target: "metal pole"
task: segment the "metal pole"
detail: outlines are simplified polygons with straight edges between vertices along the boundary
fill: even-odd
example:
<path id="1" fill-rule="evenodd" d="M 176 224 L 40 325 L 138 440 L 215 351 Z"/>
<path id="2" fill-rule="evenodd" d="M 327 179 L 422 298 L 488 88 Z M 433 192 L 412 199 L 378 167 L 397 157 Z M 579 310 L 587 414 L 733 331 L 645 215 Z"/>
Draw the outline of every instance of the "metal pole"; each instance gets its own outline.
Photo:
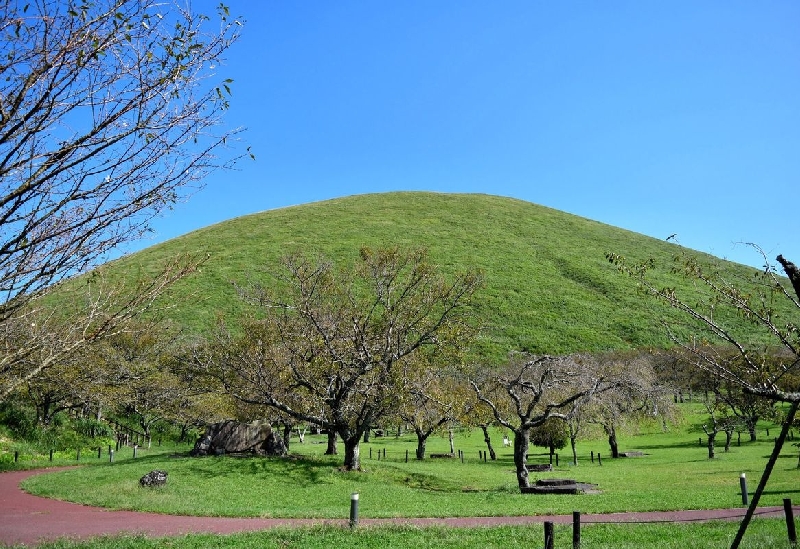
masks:
<path id="1" fill-rule="evenodd" d="M 742 501 L 742 504 L 746 506 L 748 505 L 748 491 L 746 477 L 746 473 L 741 473 L 740 478 L 740 485 Z"/>
<path id="2" fill-rule="evenodd" d="M 580 511 L 574 511 L 572 515 L 573 515 L 573 549 L 580 549 L 581 542 L 580 521 Z"/>
<path id="3" fill-rule="evenodd" d="M 351 494 L 350 517 L 350 527 L 355 528 L 358 524 L 358 517 L 359 495 L 358 491 Z"/>

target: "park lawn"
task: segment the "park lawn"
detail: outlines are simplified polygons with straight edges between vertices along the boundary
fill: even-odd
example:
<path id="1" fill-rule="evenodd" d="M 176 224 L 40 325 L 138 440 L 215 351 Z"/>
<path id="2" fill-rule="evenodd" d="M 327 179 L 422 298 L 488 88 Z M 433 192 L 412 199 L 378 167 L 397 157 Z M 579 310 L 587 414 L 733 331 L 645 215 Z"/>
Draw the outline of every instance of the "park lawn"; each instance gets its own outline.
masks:
<path id="1" fill-rule="evenodd" d="M 62 541 L 40 545 L 41 549 L 99 549 L 113 546 L 117 549 L 197 549 L 209 547 L 239 549 L 284 549 L 290 547 L 309 549 L 328 549 L 332 547 L 365 548 L 403 548 L 478 547 L 485 549 L 523 547 L 541 547 L 543 543 L 543 529 L 541 525 L 480 528 L 415 527 L 407 526 L 360 527 L 354 530 L 339 527 L 281 528 L 255 533 L 245 533 L 221 536 L 217 535 L 196 534 L 166 538 L 148 538 L 140 536 L 123 536 L 105 537 L 83 542 Z M 721 549 L 728 548 L 738 526 L 735 521 L 685 524 L 606 524 L 584 525 L 581 530 L 581 545 L 593 549 L 699 549 Z M 773 549 L 790 548 L 783 519 L 756 519 L 751 524 L 741 546 L 742 549 Z M 572 549 L 572 525 L 555 525 L 554 549 Z"/>
<path id="2" fill-rule="evenodd" d="M 766 440 L 766 428 L 774 438 L 778 427 L 766 425 L 759 430 L 760 441 L 735 443 L 727 454 L 719 446 L 716 459 L 709 460 L 702 435 L 691 428 L 692 421 L 664 433 L 657 426 L 620 437 L 621 450 L 645 452 L 645 456 L 610 460 L 605 442 L 599 439 L 579 442 L 579 465 L 572 465 L 569 449 L 562 450 L 553 473 L 531 473 L 531 478 L 567 477 L 598 485 L 599 493 L 573 496 L 553 495 L 544 496 L 522 495 L 517 488 L 511 449 L 502 447 L 500 432 L 494 437 L 499 459 L 482 462 L 478 451 L 486 449 L 479 431 L 456 433 L 456 449 L 464 451 L 464 462 L 457 458 L 413 460 L 415 439 L 410 435 L 375 438 L 361 446 L 363 472 L 342 472 L 340 456 L 324 456 L 323 437 L 307 436 L 305 444 L 291 443 L 293 458 L 221 457 L 189 458 L 183 453 L 166 453 L 158 449 L 142 450 L 134 460 L 129 449 L 120 452 L 112 464 L 105 458 L 81 461 L 95 466 L 32 477 L 25 482 L 24 489 L 40 495 L 105 507 L 190 515 L 278 517 L 346 518 L 352 492 L 360 493 L 360 513 L 364 518 L 529 515 L 637 511 L 722 508 L 741 506 L 739 474 L 746 473 L 751 494 L 755 489 L 773 445 L 772 438 Z M 787 442 L 760 505 L 781 505 L 784 498 L 800 498 L 797 447 Z M 139 477 L 156 468 L 170 473 L 167 487 L 145 490 L 138 485 Z M 449 452 L 448 438 L 439 435 L 428 442 L 428 454 Z M 534 454 L 529 461 L 544 463 L 550 458 L 545 454 Z"/>

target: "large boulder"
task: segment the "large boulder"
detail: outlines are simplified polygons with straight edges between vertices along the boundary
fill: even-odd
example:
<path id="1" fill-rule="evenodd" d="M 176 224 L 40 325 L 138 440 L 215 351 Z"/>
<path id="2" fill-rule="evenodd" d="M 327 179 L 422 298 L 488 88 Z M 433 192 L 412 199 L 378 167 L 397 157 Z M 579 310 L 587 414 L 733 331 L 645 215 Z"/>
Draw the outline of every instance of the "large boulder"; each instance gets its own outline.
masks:
<path id="1" fill-rule="evenodd" d="M 261 421 L 257 421 L 250 423 L 243 423 L 232 420 L 210 425 L 204 434 L 199 438 L 191 452 L 191 456 L 216 455 L 231 453 L 255 453 L 265 455 L 286 455 L 286 449 L 281 438 L 273 432 L 269 423 Z"/>
<path id="2" fill-rule="evenodd" d="M 264 441 L 260 448 L 260 453 L 271 456 L 282 456 L 287 455 L 288 451 L 282 438 L 272 430 Z"/>

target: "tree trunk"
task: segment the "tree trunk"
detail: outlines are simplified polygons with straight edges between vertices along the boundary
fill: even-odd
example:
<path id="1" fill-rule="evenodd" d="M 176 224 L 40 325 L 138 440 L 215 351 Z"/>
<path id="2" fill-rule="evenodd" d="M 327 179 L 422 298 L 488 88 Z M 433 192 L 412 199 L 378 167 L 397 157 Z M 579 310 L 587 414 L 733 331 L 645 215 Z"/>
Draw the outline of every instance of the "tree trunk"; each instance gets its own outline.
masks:
<path id="1" fill-rule="evenodd" d="M 37 418 L 37 422 L 49 426 L 52 418 L 52 402 L 51 398 L 49 394 L 44 396 L 43 401 L 41 405 L 41 415 Z M 38 414 L 38 408 L 37 411 Z"/>
<path id="2" fill-rule="evenodd" d="M 337 434 L 334 430 L 329 430 L 328 433 L 327 443 L 327 447 L 325 455 L 338 455 L 337 440 Z"/>
<path id="3" fill-rule="evenodd" d="M 425 456 L 426 450 L 426 445 L 427 435 L 418 431 L 417 432 L 417 437 L 418 441 L 416 451 L 416 460 L 423 460 Z"/>
<path id="4" fill-rule="evenodd" d="M 527 467 L 527 456 L 529 445 L 530 429 L 520 429 L 514 431 L 514 459 L 518 484 L 521 489 L 529 487 L 529 477 Z"/>
<path id="5" fill-rule="evenodd" d="M 455 453 L 454 441 L 454 437 L 452 428 L 448 430 L 449 437 L 450 453 L 450 454 L 454 455 Z"/>
<path id="6" fill-rule="evenodd" d="M 617 440 L 615 427 L 613 425 L 605 428 L 608 435 L 608 440 L 610 448 L 611 456 L 613 458 L 619 458 L 619 453 L 618 442 Z"/>
<path id="7" fill-rule="evenodd" d="M 729 452 L 731 444 L 733 432 L 733 430 L 727 429 L 729 430 L 725 430 L 726 440 L 724 450 L 725 453 Z"/>
<path id="8" fill-rule="evenodd" d="M 342 437 L 345 447 L 344 468 L 349 471 L 355 471 L 360 470 L 360 446 L 359 446 L 361 435 L 362 434 L 358 433 L 356 435 L 345 438 L 344 436 Z"/>
<path id="9" fill-rule="evenodd" d="M 364 430 L 363 441 L 364 443 L 368 443 L 370 442 L 370 438 L 371 430 L 372 429 L 368 428 Z"/>
<path id="10" fill-rule="evenodd" d="M 570 444 L 572 452 L 573 460 L 573 465 L 577 465 L 577 461 L 576 442 L 576 436 L 570 436 Z"/>
<path id="11" fill-rule="evenodd" d="M 189 427 L 188 423 L 182 423 L 180 427 L 179 440 L 179 442 L 186 442 L 188 438 Z"/>
<path id="12" fill-rule="evenodd" d="M 713 431 L 707 434 L 708 459 L 715 459 L 715 439 L 717 432 Z"/>
<path id="13" fill-rule="evenodd" d="M 755 425 L 753 424 L 748 423 L 748 426 L 747 426 L 750 439 L 751 442 L 756 442 L 757 438 L 756 429 Z"/>
<path id="14" fill-rule="evenodd" d="M 292 427 L 291 423 L 285 422 L 283 424 L 283 438 L 284 446 L 288 452 L 289 449 Z"/>
<path id="15" fill-rule="evenodd" d="M 488 426 L 484 424 L 480 426 L 483 432 L 484 436 L 484 440 L 487 446 L 491 460 L 496 460 L 496 453 L 492 445 L 490 436 L 488 432 Z"/>

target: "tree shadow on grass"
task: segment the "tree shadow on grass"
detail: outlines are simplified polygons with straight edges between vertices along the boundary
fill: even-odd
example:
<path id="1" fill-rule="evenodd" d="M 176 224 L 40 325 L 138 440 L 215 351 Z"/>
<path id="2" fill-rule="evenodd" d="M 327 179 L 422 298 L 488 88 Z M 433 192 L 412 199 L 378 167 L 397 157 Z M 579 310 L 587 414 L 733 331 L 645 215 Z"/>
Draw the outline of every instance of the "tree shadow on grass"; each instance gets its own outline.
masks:
<path id="1" fill-rule="evenodd" d="M 764 489 L 763 495 L 777 495 L 796 494 L 800 494 L 800 489 L 790 490 L 768 490 Z"/>
<path id="2" fill-rule="evenodd" d="M 328 483 L 332 472 L 338 465 L 331 460 L 292 455 L 283 457 L 228 454 L 226 455 L 189 457 L 188 455 L 176 456 L 176 468 L 191 471 L 192 475 L 202 478 L 212 478 L 244 476 L 256 478 L 270 477 L 281 483 L 286 483 L 298 487 L 303 487 Z M 164 455 L 144 457 L 126 461 L 125 464 L 144 463 L 153 463 L 155 467 L 166 469 Z"/>
<path id="3" fill-rule="evenodd" d="M 666 444 L 637 445 L 636 449 L 643 450 L 662 450 L 667 449 L 690 448 L 701 448 L 706 447 L 706 440 L 703 440 L 701 444 L 696 441 L 678 442 Z"/>

